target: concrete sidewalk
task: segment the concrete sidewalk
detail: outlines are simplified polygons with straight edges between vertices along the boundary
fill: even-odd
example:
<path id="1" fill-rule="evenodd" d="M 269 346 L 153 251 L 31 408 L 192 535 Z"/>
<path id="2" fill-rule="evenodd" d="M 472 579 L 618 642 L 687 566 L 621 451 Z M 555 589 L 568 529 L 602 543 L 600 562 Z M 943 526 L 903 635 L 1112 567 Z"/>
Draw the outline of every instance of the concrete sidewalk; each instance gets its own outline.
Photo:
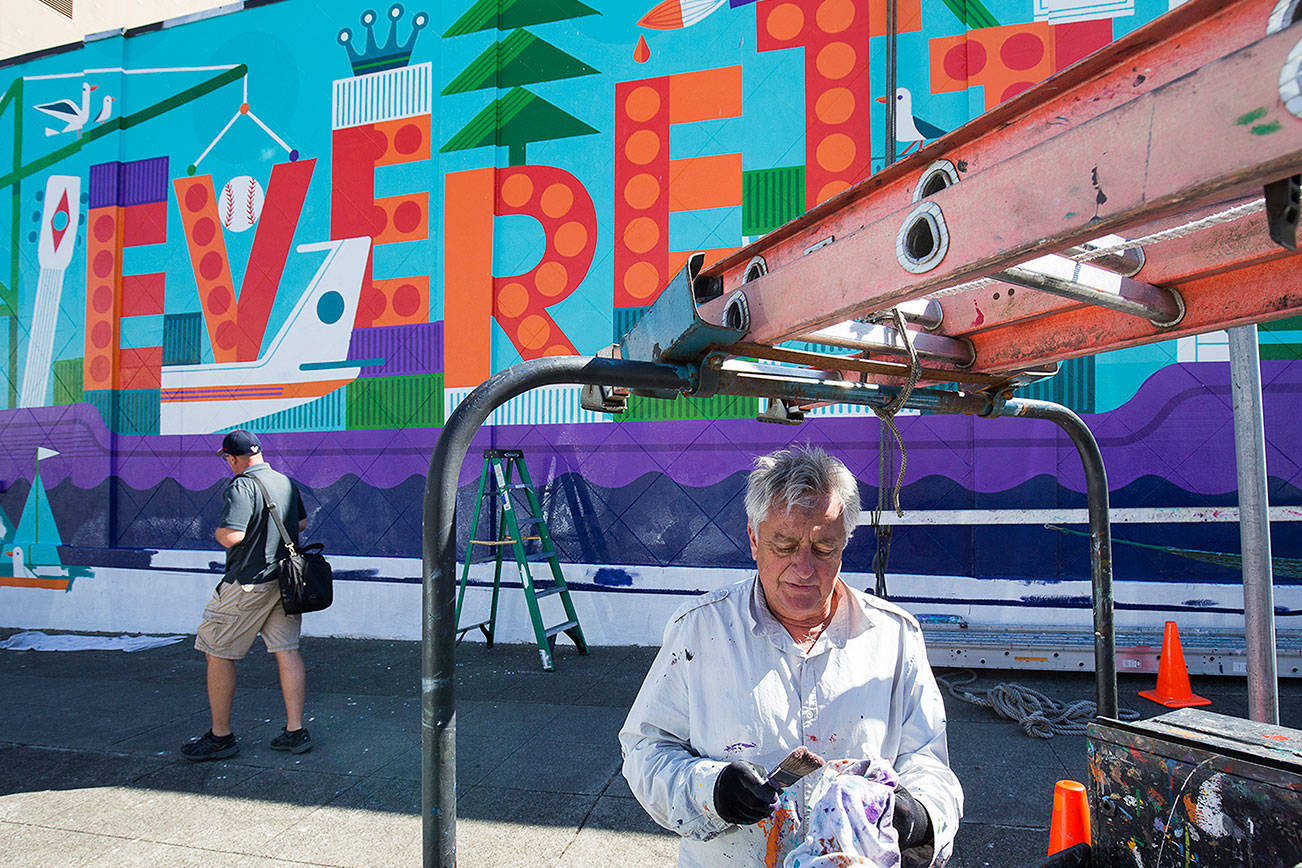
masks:
<path id="1" fill-rule="evenodd" d="M 240 667 L 234 720 L 242 751 L 229 760 L 192 765 L 179 757 L 178 747 L 208 727 L 203 658 L 187 642 L 149 651 L 0 652 L 0 866 L 387 866 L 420 864 L 419 643 L 304 638 L 302 648 L 308 668 L 308 724 L 316 747 L 298 757 L 267 748 L 284 721 L 274 661 L 257 646 Z M 533 646 L 459 645 L 457 670 L 458 860 L 464 866 L 568 866 L 580 868 L 675 865 L 676 838 L 648 820 L 620 775 L 616 734 L 656 649 L 601 646 L 585 657 L 561 643 L 555 673 L 541 672 Z M 1084 737 L 1030 738 L 986 709 L 948 698 L 952 763 L 966 791 L 966 814 L 952 866 L 1025 866 L 1045 853 L 1052 787 L 1058 778 L 1086 779 Z M 1094 698 L 1091 674 L 1038 674 L 979 671 L 978 690 L 1013 680 L 1061 699 Z M 1246 715 L 1246 687 L 1242 678 L 1194 678 L 1194 690 L 1214 700 L 1211 711 Z M 1154 682 L 1153 676 L 1122 677 L 1121 703 L 1150 717 L 1165 710 L 1134 695 Z M 1295 727 L 1302 719 L 1302 688 L 1292 679 L 1282 685 L 1281 721 Z"/>

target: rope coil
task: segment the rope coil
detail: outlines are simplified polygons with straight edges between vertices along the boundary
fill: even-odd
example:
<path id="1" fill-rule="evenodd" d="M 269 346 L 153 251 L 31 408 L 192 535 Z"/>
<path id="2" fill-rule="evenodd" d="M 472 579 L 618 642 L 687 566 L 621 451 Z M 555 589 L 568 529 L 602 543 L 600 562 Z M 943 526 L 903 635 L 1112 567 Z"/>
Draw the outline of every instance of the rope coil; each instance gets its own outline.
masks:
<path id="1" fill-rule="evenodd" d="M 1032 688 L 1013 682 L 1001 683 L 985 690 L 984 696 L 960 688 L 977 681 L 977 674 L 971 670 L 960 670 L 948 679 L 937 675 L 936 679 L 954 698 L 993 710 L 1001 717 L 1017 721 L 1026 735 L 1046 739 L 1059 735 L 1083 735 L 1087 724 L 1097 716 L 1097 705 L 1093 700 L 1057 701 Z M 1139 712 L 1121 707 L 1117 716 L 1123 720 L 1135 720 L 1139 718 Z"/>

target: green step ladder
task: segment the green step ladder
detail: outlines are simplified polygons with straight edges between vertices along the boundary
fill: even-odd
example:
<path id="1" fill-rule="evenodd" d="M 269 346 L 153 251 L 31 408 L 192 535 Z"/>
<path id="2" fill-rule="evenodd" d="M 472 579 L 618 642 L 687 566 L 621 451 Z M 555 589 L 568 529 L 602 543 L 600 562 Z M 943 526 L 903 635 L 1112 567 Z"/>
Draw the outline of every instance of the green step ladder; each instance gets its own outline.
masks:
<path id="1" fill-rule="evenodd" d="M 458 642 L 469 630 L 480 629 L 489 647 L 493 644 L 504 549 L 510 548 L 517 564 L 528 610 L 544 671 L 554 671 L 553 659 L 556 636 L 563 632 L 573 641 L 580 654 L 588 654 L 588 648 L 548 530 L 542 516 L 541 505 L 525 465 L 523 451 L 512 449 L 490 449 L 483 452 L 484 459 L 457 600 L 455 617 L 458 626 L 471 563 L 478 562 L 472 555 L 476 547 L 493 548 L 495 565 L 489 616 L 486 620 L 458 627 L 456 631 Z M 538 599 L 558 594 L 564 608 L 565 620 L 552 626 L 544 626 Z M 479 523 L 486 497 L 496 502 L 496 539 L 479 539 Z M 538 585 L 529 565 L 543 562 L 550 566 L 550 583 Z M 527 551 L 526 542 L 538 542 L 537 551 Z M 524 504 L 514 499 L 515 493 L 524 493 Z"/>

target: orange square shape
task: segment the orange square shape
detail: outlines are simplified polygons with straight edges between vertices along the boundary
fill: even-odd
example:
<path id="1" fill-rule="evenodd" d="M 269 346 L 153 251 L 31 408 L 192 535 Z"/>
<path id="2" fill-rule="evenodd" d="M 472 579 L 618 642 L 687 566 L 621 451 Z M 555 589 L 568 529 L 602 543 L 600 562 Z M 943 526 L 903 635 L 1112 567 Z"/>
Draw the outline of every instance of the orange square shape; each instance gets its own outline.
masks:
<path id="1" fill-rule="evenodd" d="M 959 91 L 975 86 L 985 87 L 985 109 L 993 107 L 1049 76 L 1055 70 L 1054 57 L 1055 40 L 1051 26 L 1042 22 L 977 29 L 955 36 L 930 40 L 931 92 L 938 93 Z"/>
<path id="2" fill-rule="evenodd" d="M 425 323 L 429 322 L 429 303 L 430 297 L 428 276 L 413 276 L 372 280 L 372 290 L 364 293 L 358 316 L 358 327 L 371 327 Z"/>
<path id="3" fill-rule="evenodd" d="M 376 221 L 379 222 L 379 213 L 383 211 L 384 221 L 373 236 L 373 244 L 383 244 L 426 239 L 428 235 L 429 212 L 428 193 L 422 192 L 375 199 Z"/>

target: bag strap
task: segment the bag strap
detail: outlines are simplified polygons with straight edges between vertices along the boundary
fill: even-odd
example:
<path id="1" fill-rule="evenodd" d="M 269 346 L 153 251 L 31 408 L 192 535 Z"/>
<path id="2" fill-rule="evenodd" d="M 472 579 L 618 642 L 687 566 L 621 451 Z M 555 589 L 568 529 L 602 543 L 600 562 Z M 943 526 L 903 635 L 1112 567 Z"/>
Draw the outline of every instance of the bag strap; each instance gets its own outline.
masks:
<path id="1" fill-rule="evenodd" d="M 290 554 L 294 556 L 298 553 L 294 542 L 291 538 L 280 516 L 276 505 L 272 500 L 264 483 L 254 475 L 246 474 L 239 474 L 237 478 L 248 478 L 255 484 L 262 494 L 267 511 L 274 522 Z"/>

